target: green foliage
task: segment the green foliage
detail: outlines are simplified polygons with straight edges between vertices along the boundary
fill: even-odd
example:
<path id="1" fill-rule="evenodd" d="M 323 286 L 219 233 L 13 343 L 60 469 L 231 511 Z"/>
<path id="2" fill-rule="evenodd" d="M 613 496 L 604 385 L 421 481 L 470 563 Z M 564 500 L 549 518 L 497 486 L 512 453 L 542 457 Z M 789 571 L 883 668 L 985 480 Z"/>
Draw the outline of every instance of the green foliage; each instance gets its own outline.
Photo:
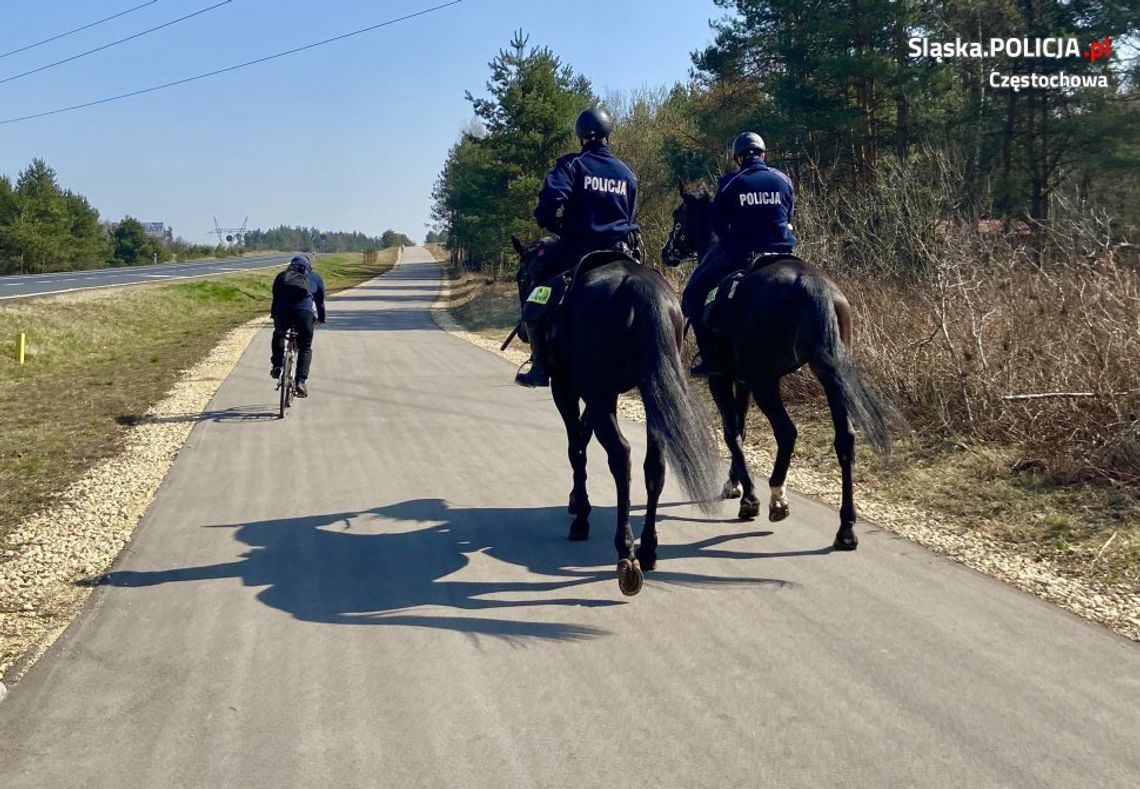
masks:
<path id="1" fill-rule="evenodd" d="M 133 218 L 128 216 L 121 221 L 112 232 L 113 257 L 115 265 L 129 266 L 148 263 L 152 262 L 158 251 L 159 243 L 147 236 L 140 222 Z"/>
<path id="2" fill-rule="evenodd" d="M 372 237 L 360 232 L 334 231 L 324 231 L 314 227 L 290 227 L 283 225 L 267 230 L 256 229 L 245 234 L 245 248 L 251 250 L 296 250 L 306 252 L 361 252 L 366 249 L 392 246 L 384 241 L 385 235 L 389 238 L 408 239 L 402 234 L 396 234 L 390 230 L 380 237 Z M 407 240 L 406 245 L 414 243 Z M 397 240 L 396 245 L 404 242 Z"/>
<path id="3" fill-rule="evenodd" d="M 380 241 L 380 247 L 385 248 L 403 246 L 414 246 L 416 243 L 404 234 L 388 229 L 382 235 Z"/>
<path id="4" fill-rule="evenodd" d="M 191 244 L 180 237 L 162 247 L 166 254 L 179 262 L 184 262 L 190 260 L 206 258 L 223 258 L 241 255 L 246 247 L 200 244 Z M 168 260 L 160 252 L 160 260 Z"/>
<path id="5" fill-rule="evenodd" d="M 491 74 L 485 98 L 467 94 L 478 120 L 451 149 L 433 194 L 435 218 L 448 229 L 450 243 L 462 249 L 469 260 L 495 263 L 509 254 L 511 233 L 530 238 L 536 234 L 530 218 L 544 175 L 558 156 L 573 149 L 573 121 L 582 109 L 597 102 L 588 80 L 568 67 L 546 47 L 528 47 L 528 39 L 519 31 L 510 44 L 489 63 Z"/>
<path id="6" fill-rule="evenodd" d="M 84 198 L 60 187 L 55 171 L 38 159 L 18 175 L 15 186 L 6 178 L 0 178 L 0 273 L 26 273 L 93 268 L 105 265 L 109 255 L 109 246 L 97 213 Z"/>
<path id="7" fill-rule="evenodd" d="M 750 127 L 766 135 L 781 161 L 803 188 L 873 188 L 885 157 L 907 160 L 920 147 L 948 150 L 964 165 L 964 186 L 955 212 L 973 215 L 996 214 L 1047 223 L 1053 199 L 1075 189 L 1087 193 L 1092 174 L 1106 176 L 1105 194 L 1131 194 L 1140 158 L 1135 129 L 1140 120 L 1135 83 L 1125 71 L 1120 45 L 1140 30 L 1134 0 L 1112 0 L 1097 4 L 1040 0 L 1033 2 L 955 0 L 921 3 L 915 0 L 716 0 L 731 12 L 715 23 L 715 42 L 694 56 L 700 93 L 693 105 L 700 140 L 724 145 L 734 131 Z M 922 35 L 933 41 L 989 41 L 990 37 L 1019 38 L 1073 37 L 1084 44 L 1110 36 L 1118 49 L 1111 63 L 1065 58 L 932 59 L 912 57 L 907 40 Z M 991 72 L 1011 77 L 1032 74 L 1108 75 L 1109 90 L 991 89 Z"/>

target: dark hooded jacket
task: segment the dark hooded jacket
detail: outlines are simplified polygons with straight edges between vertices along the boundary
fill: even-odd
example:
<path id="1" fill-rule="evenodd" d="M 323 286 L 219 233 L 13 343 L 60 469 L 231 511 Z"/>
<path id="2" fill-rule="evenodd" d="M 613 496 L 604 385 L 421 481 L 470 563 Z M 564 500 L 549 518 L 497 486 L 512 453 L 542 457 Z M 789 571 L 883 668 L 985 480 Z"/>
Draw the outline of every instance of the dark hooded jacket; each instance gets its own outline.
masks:
<path id="1" fill-rule="evenodd" d="M 290 289 L 283 287 L 285 271 L 279 273 L 273 282 L 273 300 L 271 310 L 273 316 L 282 315 L 290 311 L 299 310 L 311 311 L 315 308 L 318 321 L 325 321 L 325 286 L 322 278 L 312 268 L 311 262 L 307 256 L 299 255 L 293 257 L 289 264 L 289 268 L 302 268 L 307 274 L 310 284 L 308 296 L 297 298 Z"/>

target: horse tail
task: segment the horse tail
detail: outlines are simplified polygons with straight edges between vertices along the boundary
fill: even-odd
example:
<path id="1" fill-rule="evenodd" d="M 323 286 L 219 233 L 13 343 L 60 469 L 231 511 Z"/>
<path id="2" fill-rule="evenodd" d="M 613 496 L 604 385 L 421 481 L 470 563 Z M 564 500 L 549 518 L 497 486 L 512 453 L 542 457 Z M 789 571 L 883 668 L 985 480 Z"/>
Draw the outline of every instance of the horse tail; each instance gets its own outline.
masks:
<path id="1" fill-rule="evenodd" d="M 647 309 L 634 320 L 634 340 L 643 351 L 643 366 L 639 388 L 646 414 L 648 432 L 661 440 L 667 460 L 679 478 L 682 489 L 706 513 L 713 513 L 720 501 L 720 460 L 699 403 L 688 387 L 678 347 L 679 307 L 666 285 L 655 287 L 652 281 L 635 276 L 629 279 Z"/>
<path id="2" fill-rule="evenodd" d="M 896 409 L 865 380 L 855 364 L 846 345 L 842 342 L 838 318 L 830 286 L 821 279 L 805 278 L 804 282 L 811 290 L 817 306 L 817 314 L 821 317 L 819 357 L 820 365 L 834 375 L 848 412 L 853 422 L 862 432 L 876 454 L 880 456 L 889 456 L 892 448 L 892 438 L 887 422 L 904 423 L 903 419 Z"/>

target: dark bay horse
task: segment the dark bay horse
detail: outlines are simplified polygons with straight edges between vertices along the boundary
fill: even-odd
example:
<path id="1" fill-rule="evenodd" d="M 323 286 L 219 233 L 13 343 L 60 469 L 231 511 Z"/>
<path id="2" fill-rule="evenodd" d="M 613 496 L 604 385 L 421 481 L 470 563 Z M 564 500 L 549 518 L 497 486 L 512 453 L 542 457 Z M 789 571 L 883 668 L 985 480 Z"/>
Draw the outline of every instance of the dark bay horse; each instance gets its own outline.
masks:
<path id="1" fill-rule="evenodd" d="M 705 423 L 688 389 L 680 355 L 683 324 L 677 295 L 658 271 L 623 257 L 589 269 L 583 268 L 553 319 L 554 335 L 549 345 L 552 396 L 566 426 L 573 480 L 568 510 L 574 516 L 569 535 L 570 540 L 587 540 L 591 507 L 586 489 L 586 448 L 594 435 L 607 453 L 609 467 L 617 487 L 617 523 L 613 542 L 618 554 L 618 584 L 625 595 L 637 594 L 643 583 L 643 571 L 656 569 L 658 539 L 656 531 L 657 504 L 664 485 L 667 455 L 686 494 L 710 510 L 717 495 L 719 462 Z M 643 529 L 637 550 L 629 521 L 631 472 L 630 446 L 622 434 L 617 415 L 618 395 L 637 388 L 646 411 L 647 447 L 644 468 L 648 498 Z M 555 240 L 544 238 L 527 247 L 511 238 L 521 258 L 517 279 L 521 305 L 539 282 L 540 260 Z"/>
<path id="2" fill-rule="evenodd" d="M 770 480 L 769 521 L 783 520 L 790 512 L 784 484 L 798 433 L 783 403 L 779 379 L 807 364 L 824 388 L 835 431 L 834 447 L 842 473 L 842 499 L 839 528 L 832 545 L 838 550 L 854 550 L 859 542 L 852 528 L 857 518 L 852 485 L 855 438 L 852 422 L 860 428 L 876 453 L 889 454 L 891 441 L 886 422 L 898 415 L 863 381 L 848 352 L 851 334 L 851 312 L 847 299 L 821 270 L 797 258 L 782 258 L 756 269 L 741 281 L 732 300 L 727 302 L 718 320 L 720 343 L 729 374 L 710 377 L 708 384 L 721 415 L 725 440 L 732 458 L 730 477 L 723 494 L 733 496 L 738 485 L 742 488 L 741 519 L 757 517 L 759 504 L 742 450 L 746 412 L 750 396 L 770 422 L 778 447 Z M 674 226 L 662 253 L 664 263 L 674 266 L 695 253 L 701 260 L 713 243 L 711 199 L 707 192 L 691 193 L 680 183 L 681 203 L 673 214 Z"/>

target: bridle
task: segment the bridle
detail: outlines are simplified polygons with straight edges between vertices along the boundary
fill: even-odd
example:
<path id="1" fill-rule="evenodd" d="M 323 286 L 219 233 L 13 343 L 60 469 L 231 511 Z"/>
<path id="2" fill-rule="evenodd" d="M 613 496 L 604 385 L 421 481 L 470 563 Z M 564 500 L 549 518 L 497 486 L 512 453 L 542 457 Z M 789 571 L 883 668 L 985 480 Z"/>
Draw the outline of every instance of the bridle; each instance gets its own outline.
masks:
<path id="1" fill-rule="evenodd" d="M 666 265 L 676 266 L 688 258 L 697 256 L 699 251 L 689 245 L 685 228 L 686 222 L 674 218 L 674 223 L 663 250 L 663 258 Z M 683 210 L 687 210 L 687 206 Z"/>

